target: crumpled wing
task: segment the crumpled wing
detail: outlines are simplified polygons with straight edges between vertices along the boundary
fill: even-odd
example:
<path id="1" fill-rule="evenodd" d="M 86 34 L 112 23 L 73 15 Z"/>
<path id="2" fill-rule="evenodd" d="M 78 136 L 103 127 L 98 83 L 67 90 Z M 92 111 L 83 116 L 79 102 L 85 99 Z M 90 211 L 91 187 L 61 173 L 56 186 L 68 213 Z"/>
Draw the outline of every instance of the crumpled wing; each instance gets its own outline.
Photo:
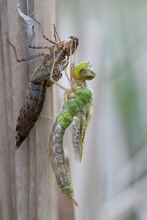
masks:
<path id="1" fill-rule="evenodd" d="M 88 125 L 93 113 L 93 105 L 94 104 L 90 103 L 89 104 L 85 110 L 81 112 L 75 117 L 74 118 L 72 124 L 70 128 L 72 135 L 72 139 L 73 147 L 75 158 L 76 160 L 81 161 L 82 159 L 83 150 L 83 146 L 85 138 L 85 136 Z"/>

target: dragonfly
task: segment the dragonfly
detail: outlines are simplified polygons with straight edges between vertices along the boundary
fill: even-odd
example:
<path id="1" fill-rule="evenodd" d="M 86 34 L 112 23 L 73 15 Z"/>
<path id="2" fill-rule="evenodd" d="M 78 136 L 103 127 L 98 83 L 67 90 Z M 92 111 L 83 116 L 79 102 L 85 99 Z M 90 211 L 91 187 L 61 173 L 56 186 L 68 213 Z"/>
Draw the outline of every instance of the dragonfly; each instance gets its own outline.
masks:
<path id="1" fill-rule="evenodd" d="M 53 45 L 44 47 L 40 46 L 37 47 L 28 45 L 30 48 L 37 49 L 46 49 L 49 51 L 41 53 L 25 58 L 18 58 L 15 46 L 8 40 L 9 45 L 13 48 L 14 52 L 17 62 L 21 62 L 25 61 L 39 57 L 43 57 L 41 64 L 36 68 L 31 76 L 27 89 L 26 95 L 23 103 L 20 109 L 16 125 L 16 137 L 15 135 L 16 143 L 16 148 L 18 149 L 29 134 L 31 130 L 34 126 L 39 117 L 42 110 L 45 99 L 46 92 L 46 88 L 51 86 L 55 83 L 60 79 L 62 75 L 62 71 L 67 67 L 69 60 L 70 56 L 74 54 L 76 51 L 79 43 L 79 39 L 77 37 L 73 36 L 68 37 L 65 41 L 61 41 L 54 24 L 54 35 L 55 41 L 51 40 L 43 34 L 40 23 L 34 19 L 38 23 L 40 27 L 43 38 Z"/>
<path id="2" fill-rule="evenodd" d="M 67 166 L 64 154 L 63 144 L 63 140 L 65 132 L 71 124 L 72 130 L 72 134 L 73 146 L 76 159 L 81 161 L 82 157 L 84 140 L 86 131 L 90 120 L 92 116 L 93 108 L 93 99 L 91 90 L 88 87 L 86 81 L 94 79 L 95 75 L 96 75 L 93 71 L 88 61 L 84 61 L 75 67 L 74 64 L 71 64 L 70 71 L 70 77 L 66 74 L 68 80 L 70 84 L 70 88 L 68 89 L 62 86 L 60 87 L 65 90 L 64 95 L 64 102 L 62 108 L 57 116 L 53 126 L 49 141 L 49 155 L 54 173 L 57 181 L 58 186 L 68 199 L 72 201 L 77 207 L 79 205 L 74 198 L 74 194 L 69 172 L 68 166 Z"/>

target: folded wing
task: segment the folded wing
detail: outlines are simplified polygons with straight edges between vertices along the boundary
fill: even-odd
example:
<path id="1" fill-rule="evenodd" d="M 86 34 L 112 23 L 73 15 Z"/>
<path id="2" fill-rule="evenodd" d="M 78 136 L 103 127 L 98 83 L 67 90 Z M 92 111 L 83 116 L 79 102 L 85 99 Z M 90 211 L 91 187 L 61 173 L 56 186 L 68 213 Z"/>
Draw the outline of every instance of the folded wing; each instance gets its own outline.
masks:
<path id="1" fill-rule="evenodd" d="M 76 160 L 81 161 L 82 159 L 83 149 L 83 145 L 85 140 L 85 136 L 88 125 L 93 113 L 93 104 L 94 103 L 90 102 L 86 109 L 80 112 L 79 113 L 76 117 L 74 117 L 72 124 L 70 128 L 72 135 L 72 139 L 73 149 L 75 157 Z"/>

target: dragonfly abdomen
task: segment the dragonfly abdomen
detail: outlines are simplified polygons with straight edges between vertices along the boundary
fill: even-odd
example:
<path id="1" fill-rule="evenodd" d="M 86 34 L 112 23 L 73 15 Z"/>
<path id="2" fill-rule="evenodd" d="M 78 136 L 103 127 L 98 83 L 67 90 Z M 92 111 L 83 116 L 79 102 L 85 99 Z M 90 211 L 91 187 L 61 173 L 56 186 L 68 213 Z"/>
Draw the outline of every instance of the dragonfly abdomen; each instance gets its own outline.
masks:
<path id="1" fill-rule="evenodd" d="M 57 180 L 57 182 L 63 193 L 65 193 L 66 197 L 70 199 L 73 199 L 73 189 L 71 183 L 69 172 L 68 168 L 65 161 L 63 147 L 63 138 L 66 128 L 72 123 L 74 116 L 76 116 L 87 104 L 90 100 L 92 96 L 91 91 L 86 88 L 80 88 L 82 89 L 78 89 L 73 98 L 69 98 L 65 103 L 60 113 L 57 118 L 55 123 L 50 137 L 49 146 L 49 151 L 53 169 Z"/>
<path id="2" fill-rule="evenodd" d="M 52 165 L 56 178 L 58 185 L 63 193 L 65 194 L 67 198 L 72 199 L 73 199 L 73 190 L 69 176 L 69 171 L 67 165 L 65 161 L 64 155 L 63 144 L 63 136 L 65 132 L 65 128 L 60 125 L 57 120 L 56 121 L 51 134 L 49 144 L 49 149 L 50 157 Z"/>
<path id="3" fill-rule="evenodd" d="M 33 127 L 39 116 L 41 111 L 42 111 L 43 104 L 45 99 L 46 87 L 47 82 L 45 80 L 44 82 L 38 83 L 30 82 L 27 89 L 27 93 L 25 98 L 24 103 L 20 110 L 18 120 L 17 118 L 16 133 L 16 137 L 15 135 L 16 141 L 16 148 L 17 148 L 21 145 L 25 138 L 26 138 Z"/>

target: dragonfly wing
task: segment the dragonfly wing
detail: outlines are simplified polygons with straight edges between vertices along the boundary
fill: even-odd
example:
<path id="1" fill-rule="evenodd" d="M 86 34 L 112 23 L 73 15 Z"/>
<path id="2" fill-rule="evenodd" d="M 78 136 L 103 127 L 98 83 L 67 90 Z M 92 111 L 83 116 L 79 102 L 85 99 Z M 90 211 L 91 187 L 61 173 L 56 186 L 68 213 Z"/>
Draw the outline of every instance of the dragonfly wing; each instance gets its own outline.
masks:
<path id="1" fill-rule="evenodd" d="M 93 105 L 94 104 L 90 103 L 89 104 L 84 111 L 80 112 L 76 117 L 74 117 L 72 125 L 71 124 L 72 140 L 73 146 L 75 157 L 78 161 L 81 161 L 82 159 L 83 150 L 83 146 L 85 138 L 85 136 L 88 125 L 93 113 Z"/>
<path id="2" fill-rule="evenodd" d="M 79 117 L 74 117 L 72 124 L 70 128 L 72 135 L 72 140 L 74 155 L 76 160 L 80 161 L 80 146 L 81 138 L 82 124 L 81 115 L 81 114 L 77 116 Z"/>
<path id="3" fill-rule="evenodd" d="M 87 106 L 85 118 L 83 114 L 82 119 L 82 129 L 81 133 L 80 146 L 80 161 L 82 160 L 83 150 L 83 145 L 85 140 L 85 136 L 88 125 L 93 114 L 93 104 L 92 102 L 88 104 L 90 105 Z"/>

